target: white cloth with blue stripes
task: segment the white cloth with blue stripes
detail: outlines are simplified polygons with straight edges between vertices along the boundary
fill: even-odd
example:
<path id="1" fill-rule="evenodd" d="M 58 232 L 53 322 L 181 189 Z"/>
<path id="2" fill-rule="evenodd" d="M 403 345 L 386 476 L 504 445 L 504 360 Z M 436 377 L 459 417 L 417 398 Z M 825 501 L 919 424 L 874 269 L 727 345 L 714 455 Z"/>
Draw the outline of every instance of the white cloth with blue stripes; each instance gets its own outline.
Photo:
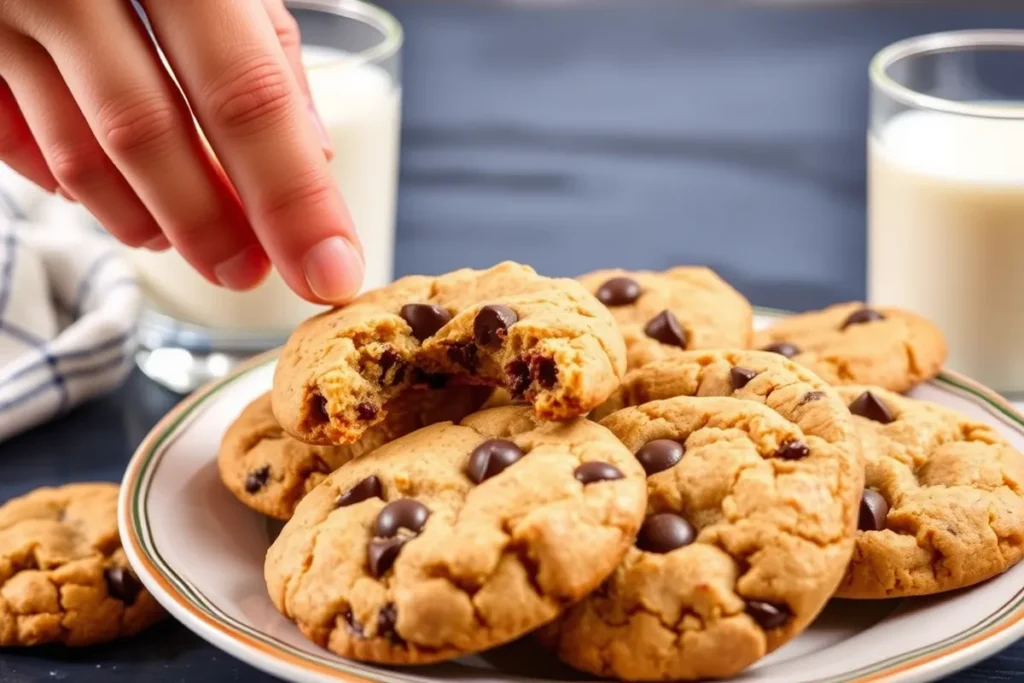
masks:
<path id="1" fill-rule="evenodd" d="M 113 240 L 101 230 L 87 212 L 79 206 L 39 190 L 0 164 L 0 441 L 60 415 L 84 401 L 119 387 L 134 365 L 135 327 L 143 298 L 132 269 Z"/>

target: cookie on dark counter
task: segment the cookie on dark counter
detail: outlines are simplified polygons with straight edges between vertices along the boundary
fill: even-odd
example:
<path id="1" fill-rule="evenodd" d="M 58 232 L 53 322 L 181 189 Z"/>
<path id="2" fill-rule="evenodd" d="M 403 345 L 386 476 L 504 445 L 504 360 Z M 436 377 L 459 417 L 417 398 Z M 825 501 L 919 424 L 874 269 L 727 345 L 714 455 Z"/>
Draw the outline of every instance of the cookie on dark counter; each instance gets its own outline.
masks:
<path id="1" fill-rule="evenodd" d="M 449 659 L 507 642 L 554 619 L 562 610 L 596 588 L 620 561 L 639 529 L 646 500 L 643 468 L 630 452 L 605 428 L 584 418 L 561 422 L 539 422 L 530 406 L 506 406 L 475 413 L 458 424 L 438 423 L 398 439 L 340 468 L 304 498 L 266 555 L 265 573 L 272 602 L 310 639 L 344 657 L 389 664 L 422 663 Z"/>
<path id="2" fill-rule="evenodd" d="M 121 547 L 116 520 L 118 485 L 110 483 L 77 483 L 54 488 L 41 488 L 7 502 L 0 508 L 0 647 L 27 646 L 54 643 L 75 646 L 95 644 L 133 635 L 163 618 L 165 613 L 131 570 Z"/>

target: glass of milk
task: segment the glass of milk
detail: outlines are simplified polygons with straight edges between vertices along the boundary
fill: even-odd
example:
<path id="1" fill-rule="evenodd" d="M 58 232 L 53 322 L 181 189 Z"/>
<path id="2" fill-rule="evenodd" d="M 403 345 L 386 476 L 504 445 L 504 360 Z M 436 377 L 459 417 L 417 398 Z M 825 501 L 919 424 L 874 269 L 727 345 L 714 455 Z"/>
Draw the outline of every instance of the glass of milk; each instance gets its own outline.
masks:
<path id="1" fill-rule="evenodd" d="M 872 99 L 868 145 L 868 299 L 874 303 L 905 307 L 932 319 L 946 335 L 950 351 L 948 366 L 1008 395 L 1024 396 L 1024 31 L 983 30 L 932 34 L 898 42 L 877 53 L 871 64 Z"/>
<path id="2" fill-rule="evenodd" d="M 303 54 L 313 99 L 329 133 L 335 153 L 330 166 L 349 207 L 364 250 L 366 266 L 364 289 L 378 287 L 392 280 L 401 96 L 399 61 L 403 37 L 400 24 L 384 10 L 358 0 L 288 0 L 287 5 L 299 23 L 303 40 Z M 322 309 L 293 294 L 275 271 L 256 289 L 241 293 L 215 287 L 199 275 L 174 251 L 156 253 L 143 250 L 127 250 L 147 294 L 148 304 L 139 328 L 138 366 L 150 377 L 178 392 L 188 392 L 207 380 L 225 374 L 239 359 L 281 344 L 298 323 Z"/>

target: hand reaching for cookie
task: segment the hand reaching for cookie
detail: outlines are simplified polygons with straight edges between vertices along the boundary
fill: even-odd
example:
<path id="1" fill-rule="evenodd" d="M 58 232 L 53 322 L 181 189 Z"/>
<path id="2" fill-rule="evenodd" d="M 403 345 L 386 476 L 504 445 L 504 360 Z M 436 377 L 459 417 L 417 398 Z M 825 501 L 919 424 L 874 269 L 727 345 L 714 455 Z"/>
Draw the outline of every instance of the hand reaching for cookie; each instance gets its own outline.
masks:
<path id="1" fill-rule="evenodd" d="M 81 202 L 116 238 L 130 246 L 160 251 L 174 246 L 206 279 L 232 289 L 249 289 L 260 282 L 273 264 L 294 291 L 313 302 L 343 302 L 359 291 L 364 269 L 361 249 L 344 202 L 328 170 L 329 139 L 313 108 L 301 63 L 298 27 L 281 0 L 230 2 L 222 0 L 139 1 L 181 89 L 165 68 L 142 21 L 128 0 L 7 0 L 0 3 L 0 160 L 43 188 Z M 213 159 L 192 122 L 194 113 L 219 161 Z"/>

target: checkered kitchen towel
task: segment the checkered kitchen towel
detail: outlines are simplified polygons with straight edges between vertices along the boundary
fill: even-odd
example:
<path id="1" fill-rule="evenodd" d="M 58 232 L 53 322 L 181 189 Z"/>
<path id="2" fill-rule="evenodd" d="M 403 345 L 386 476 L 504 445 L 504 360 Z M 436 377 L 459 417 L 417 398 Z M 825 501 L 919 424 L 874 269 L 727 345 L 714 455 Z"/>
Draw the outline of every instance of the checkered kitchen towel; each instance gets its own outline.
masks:
<path id="1" fill-rule="evenodd" d="M 82 208 L 37 189 L 0 164 L 0 441 L 54 417 L 92 397 L 116 388 L 132 369 L 135 344 L 134 330 L 141 306 L 141 293 L 132 271 L 113 240 L 102 231 Z"/>

